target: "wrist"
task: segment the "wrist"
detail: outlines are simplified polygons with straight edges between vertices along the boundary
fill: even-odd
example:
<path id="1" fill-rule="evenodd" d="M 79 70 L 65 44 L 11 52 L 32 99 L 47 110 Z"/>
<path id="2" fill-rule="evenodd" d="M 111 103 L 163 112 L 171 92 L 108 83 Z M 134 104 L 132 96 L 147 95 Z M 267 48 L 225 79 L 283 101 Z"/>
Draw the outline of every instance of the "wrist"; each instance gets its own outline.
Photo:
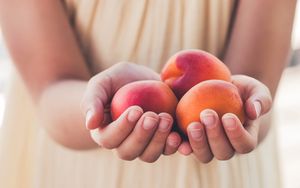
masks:
<path id="1" fill-rule="evenodd" d="M 84 117 L 80 110 L 80 102 L 87 83 L 86 81 L 68 80 L 64 80 L 53 84 L 44 90 L 39 101 L 37 110 L 39 117 L 39 122 L 43 127 L 52 139 L 61 145 L 73 149 L 90 149 L 96 146 L 90 137 L 89 131 L 85 129 L 84 122 Z"/>

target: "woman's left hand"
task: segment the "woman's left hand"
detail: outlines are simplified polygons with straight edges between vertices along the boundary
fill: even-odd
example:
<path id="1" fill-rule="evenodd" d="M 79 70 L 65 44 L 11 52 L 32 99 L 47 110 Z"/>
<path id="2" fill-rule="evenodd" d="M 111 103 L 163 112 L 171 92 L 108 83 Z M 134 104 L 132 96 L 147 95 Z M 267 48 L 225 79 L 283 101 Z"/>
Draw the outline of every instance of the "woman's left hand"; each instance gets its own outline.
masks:
<path id="1" fill-rule="evenodd" d="M 214 157 L 219 160 L 227 160 L 233 157 L 235 153 L 243 154 L 248 153 L 255 149 L 258 144 L 258 137 L 260 129 L 260 122 L 261 116 L 269 112 L 272 105 L 272 98 L 269 89 L 264 84 L 253 78 L 242 75 L 232 76 L 232 82 L 238 89 L 244 102 L 244 108 L 246 115 L 246 120 L 243 126 L 237 116 L 231 113 L 224 114 L 222 117 L 219 117 L 216 112 L 210 109 L 206 109 L 200 113 L 200 122 L 193 122 L 188 127 L 188 138 L 189 142 L 183 142 L 179 148 L 179 152 L 185 155 L 187 155 L 193 152 L 199 161 L 206 163 L 212 160 Z"/>

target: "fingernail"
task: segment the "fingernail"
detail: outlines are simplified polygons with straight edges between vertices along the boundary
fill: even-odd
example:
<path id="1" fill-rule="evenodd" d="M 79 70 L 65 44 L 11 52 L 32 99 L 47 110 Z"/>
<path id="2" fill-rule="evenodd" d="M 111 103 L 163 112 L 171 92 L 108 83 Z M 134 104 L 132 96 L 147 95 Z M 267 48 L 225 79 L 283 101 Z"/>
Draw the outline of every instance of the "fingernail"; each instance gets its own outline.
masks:
<path id="1" fill-rule="evenodd" d="M 143 127 L 146 131 L 147 130 L 154 128 L 158 121 L 157 119 L 150 117 L 145 117 L 143 123 Z"/>
<path id="2" fill-rule="evenodd" d="M 224 121 L 223 123 L 225 128 L 229 130 L 235 130 L 237 126 L 235 121 L 233 117 L 227 115 L 227 116 L 224 117 Z"/>
<path id="3" fill-rule="evenodd" d="M 160 122 L 159 127 L 158 129 L 162 132 L 164 132 L 168 131 L 170 124 L 170 120 L 165 118 L 161 118 Z"/>
<path id="4" fill-rule="evenodd" d="M 88 110 L 86 114 L 86 122 L 85 123 L 87 129 L 88 127 L 88 126 L 93 115 L 93 114 L 92 110 Z"/>
<path id="5" fill-rule="evenodd" d="M 261 110 L 261 105 L 259 101 L 255 101 L 254 104 L 256 114 L 256 118 L 258 118 L 260 116 Z"/>
<path id="6" fill-rule="evenodd" d="M 193 139 L 197 141 L 201 140 L 201 139 L 203 135 L 203 130 L 201 129 L 192 129 L 190 132 Z"/>
<path id="7" fill-rule="evenodd" d="M 134 110 L 130 110 L 127 117 L 128 121 L 132 122 L 136 122 L 138 120 L 142 113 L 141 111 L 133 109 Z"/>
<path id="8" fill-rule="evenodd" d="M 213 128 L 215 125 L 215 121 L 214 114 L 213 114 L 209 112 L 205 112 L 204 115 L 203 113 L 201 119 L 205 126 L 210 127 L 208 128 Z"/>

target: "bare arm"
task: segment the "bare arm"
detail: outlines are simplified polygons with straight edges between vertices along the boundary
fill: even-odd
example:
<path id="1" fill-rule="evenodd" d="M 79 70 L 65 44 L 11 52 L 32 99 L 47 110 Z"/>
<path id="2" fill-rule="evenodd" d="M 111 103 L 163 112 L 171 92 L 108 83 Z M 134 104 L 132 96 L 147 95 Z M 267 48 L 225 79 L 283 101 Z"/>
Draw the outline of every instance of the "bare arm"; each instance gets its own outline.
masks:
<path id="1" fill-rule="evenodd" d="M 120 63 L 95 75 L 91 74 L 86 65 L 66 16 L 60 0 L 0 0 L 0 20 L 9 50 L 14 62 L 22 76 L 37 105 L 42 121 L 41 123 L 49 134 L 59 143 L 70 148 L 79 149 L 86 149 L 98 146 L 108 149 L 116 149 L 121 159 L 130 160 L 137 158 L 147 162 L 154 162 L 163 154 L 170 155 L 177 151 L 181 140 L 179 134 L 171 131 L 173 118 L 168 114 L 164 113 L 157 114 L 148 112 L 142 113 L 140 109 L 133 108 L 125 112 L 114 122 L 102 122 L 108 120 L 104 108 L 109 102 L 115 91 L 127 83 L 139 80 L 158 79 L 158 74 L 149 68 L 140 65 L 129 63 Z M 95 130 L 86 130 L 84 123 L 89 128 Z M 151 119 L 150 123 L 143 120 Z M 107 126 L 108 123 L 115 126 Z"/>
<path id="2" fill-rule="evenodd" d="M 243 74 L 251 76 L 259 80 L 268 86 L 273 97 L 274 97 L 282 72 L 287 62 L 290 49 L 291 34 L 296 3 L 296 0 L 266 0 L 262 1 L 256 0 L 242 0 L 238 3 L 236 18 L 234 21 L 233 28 L 230 38 L 229 45 L 226 52 L 224 61 L 231 69 L 233 74 Z M 269 127 L 269 123 L 263 123 L 259 135 L 259 140 L 263 139 L 266 134 Z M 262 118 L 268 119 L 268 115 Z"/>
<path id="3" fill-rule="evenodd" d="M 253 151 L 266 135 L 270 125 L 270 115 L 269 111 L 272 103 L 271 95 L 275 96 L 277 86 L 287 61 L 290 48 L 290 43 L 296 0 L 239 0 L 237 6 L 237 11 L 233 21 L 233 28 L 231 28 L 229 42 L 224 55 L 224 61 L 229 67 L 234 75 L 231 82 L 236 85 L 245 101 L 245 110 L 248 116 L 247 120 L 243 125 L 240 121 L 234 114 L 228 113 L 222 116 L 221 121 L 215 112 L 211 110 L 203 111 L 200 115 L 200 122 L 190 125 L 189 130 L 189 136 L 190 146 L 198 160 L 207 163 L 214 157 L 220 160 L 229 160 L 235 153 L 244 154 Z M 205 134 L 199 139 L 193 138 L 192 131 L 196 131 L 200 132 L 205 130 Z M 206 119 L 208 114 L 211 120 Z M 224 128 L 220 129 L 221 125 Z"/>
<path id="4" fill-rule="evenodd" d="M 95 145 L 89 135 L 89 131 L 84 128 L 84 118 L 79 107 L 82 96 L 86 86 L 87 81 L 91 76 L 81 54 L 75 38 L 67 19 L 61 2 L 57 0 L 0 0 L 0 19 L 1 25 L 6 42 L 12 58 L 17 68 L 21 74 L 38 107 L 38 111 L 41 112 L 42 119 L 42 123 L 53 138 L 64 145 L 75 148 L 88 148 Z"/>

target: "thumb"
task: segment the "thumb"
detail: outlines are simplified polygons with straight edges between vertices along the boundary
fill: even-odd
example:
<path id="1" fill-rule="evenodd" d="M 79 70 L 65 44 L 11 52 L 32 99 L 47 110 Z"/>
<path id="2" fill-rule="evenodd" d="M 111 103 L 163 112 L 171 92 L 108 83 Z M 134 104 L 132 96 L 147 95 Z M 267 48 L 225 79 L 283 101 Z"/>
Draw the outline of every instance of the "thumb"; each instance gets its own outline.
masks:
<path id="1" fill-rule="evenodd" d="M 101 127 L 104 123 L 105 119 L 104 115 L 105 110 L 105 106 L 108 102 L 110 100 L 108 96 L 111 96 L 110 91 L 111 91 L 110 86 L 110 81 L 109 77 L 104 75 L 102 76 L 97 76 L 97 79 L 92 78 L 88 83 L 86 90 L 81 103 L 81 108 L 85 118 L 86 129 L 93 129 Z"/>
<path id="2" fill-rule="evenodd" d="M 272 106 L 272 97 L 268 88 L 268 87 L 259 81 L 251 77 L 246 76 L 242 75 L 234 75 L 236 76 L 232 76 L 232 80 L 233 84 L 237 86 L 243 99 L 245 102 L 245 110 L 249 119 L 254 120 L 270 111 L 270 110 Z"/>
<path id="3" fill-rule="evenodd" d="M 272 99 L 270 93 L 270 92 L 263 91 L 262 88 L 254 88 L 250 94 L 250 96 L 246 101 L 246 112 L 249 118 L 252 120 L 256 119 L 262 115 L 263 115 L 270 111 L 270 110 L 272 106 Z"/>

